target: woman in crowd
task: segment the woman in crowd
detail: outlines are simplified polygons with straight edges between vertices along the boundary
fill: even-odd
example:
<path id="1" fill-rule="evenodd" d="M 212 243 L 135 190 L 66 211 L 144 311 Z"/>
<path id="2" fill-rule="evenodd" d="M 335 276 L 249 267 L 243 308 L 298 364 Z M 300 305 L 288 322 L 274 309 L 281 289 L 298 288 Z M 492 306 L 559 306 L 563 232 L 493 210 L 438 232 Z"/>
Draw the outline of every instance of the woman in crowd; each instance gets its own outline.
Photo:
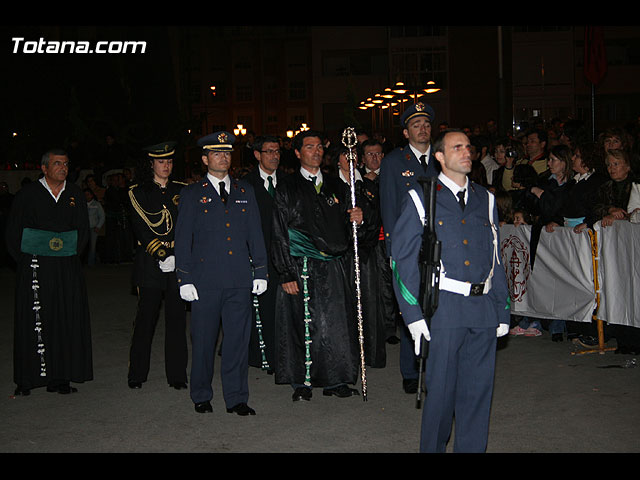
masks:
<path id="1" fill-rule="evenodd" d="M 546 224 L 546 231 L 551 232 L 558 226 L 564 226 L 573 228 L 584 222 L 587 216 L 592 210 L 598 189 L 608 178 L 596 168 L 595 144 L 591 143 L 581 143 L 574 149 L 571 163 L 574 174 L 573 183 L 564 202 L 559 208 L 558 217 Z M 562 218 L 562 222 L 558 221 Z"/>
<path id="2" fill-rule="evenodd" d="M 565 202 L 573 185 L 572 172 L 571 150 L 567 145 L 559 144 L 551 148 L 548 161 L 548 175 L 542 174 L 537 185 L 532 187 L 528 190 L 537 198 L 537 208 L 538 218 L 532 228 L 531 235 L 532 264 L 533 264 L 534 252 L 543 226 L 549 231 L 547 225 L 558 225 L 563 224 L 564 220 L 560 212 L 560 208 Z M 562 341 L 566 326 L 565 320 L 552 319 L 550 323 L 549 330 L 554 342 Z"/>
<path id="3" fill-rule="evenodd" d="M 602 227 L 611 226 L 616 220 L 628 220 L 629 218 L 627 211 L 633 180 L 631 173 L 630 157 L 627 151 L 619 149 L 614 149 L 607 152 L 605 159 L 605 163 L 610 179 L 602 184 L 597 191 L 594 204 L 592 209 L 583 222 L 574 229 L 578 233 L 600 220 Z"/>

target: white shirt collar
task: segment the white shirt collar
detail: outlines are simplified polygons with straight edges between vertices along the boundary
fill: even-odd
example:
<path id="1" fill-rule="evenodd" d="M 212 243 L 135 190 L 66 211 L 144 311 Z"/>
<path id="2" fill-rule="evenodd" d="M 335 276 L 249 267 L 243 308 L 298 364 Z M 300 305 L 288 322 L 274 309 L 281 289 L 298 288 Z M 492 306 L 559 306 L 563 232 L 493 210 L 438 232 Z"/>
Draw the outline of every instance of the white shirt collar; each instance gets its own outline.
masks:
<path id="1" fill-rule="evenodd" d="M 441 183 L 450 189 L 454 196 L 457 196 L 457 193 L 464 188 L 465 190 L 465 204 L 468 200 L 469 188 L 469 180 L 467 176 L 466 182 L 464 187 L 461 187 L 442 172 L 440 172 L 438 178 Z"/>
<path id="2" fill-rule="evenodd" d="M 225 183 L 225 188 L 227 193 L 230 193 L 230 188 L 231 184 L 230 177 L 228 174 L 222 179 L 219 179 L 213 176 L 209 173 L 207 173 L 207 178 L 209 181 L 213 186 L 219 195 L 220 194 L 219 185 L 221 181 Z"/>
<path id="3" fill-rule="evenodd" d="M 54 195 L 52 190 L 48 184 L 44 176 L 39 179 L 39 180 L 43 185 L 49 192 L 57 203 L 63 191 L 65 190 L 66 186 L 66 179 L 63 183 L 63 185 L 57 197 Z"/>
<path id="4" fill-rule="evenodd" d="M 275 171 L 271 174 L 266 173 L 258 164 L 258 171 L 260 176 L 263 180 L 264 182 L 265 188 L 268 188 L 268 180 L 269 176 L 272 180 L 272 182 L 275 189 L 277 181 L 276 177 L 276 173 Z"/>
<path id="5" fill-rule="evenodd" d="M 323 179 L 322 171 L 320 170 L 315 174 L 316 175 L 312 174 L 303 167 L 300 167 L 300 172 L 305 179 L 310 180 L 312 179 L 309 177 L 315 176 L 316 180 L 315 185 L 319 185 L 322 183 Z"/>
<path id="6" fill-rule="evenodd" d="M 578 173 L 573 176 L 575 177 L 573 177 L 576 182 L 576 183 L 582 180 L 586 180 L 587 179 L 592 175 L 594 171 L 592 170 L 588 171 L 588 172 L 581 174 Z"/>
<path id="7" fill-rule="evenodd" d="M 416 157 L 419 160 L 422 155 L 426 155 L 426 161 L 428 165 L 430 158 L 431 145 L 430 144 L 427 150 L 427 151 L 423 153 L 416 149 L 413 145 L 409 143 L 409 147 Z"/>

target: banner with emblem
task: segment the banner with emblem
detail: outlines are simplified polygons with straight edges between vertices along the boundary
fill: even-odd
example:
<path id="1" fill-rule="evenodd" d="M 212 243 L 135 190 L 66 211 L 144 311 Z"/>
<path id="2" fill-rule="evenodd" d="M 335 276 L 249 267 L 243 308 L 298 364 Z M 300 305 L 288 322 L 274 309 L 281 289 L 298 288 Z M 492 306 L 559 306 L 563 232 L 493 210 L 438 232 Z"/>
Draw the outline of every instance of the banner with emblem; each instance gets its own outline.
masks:
<path id="1" fill-rule="evenodd" d="M 600 288 L 600 305 L 597 317 L 608 323 L 640 327 L 640 296 L 637 291 L 640 284 L 640 253 L 638 249 L 640 242 L 640 224 L 636 224 L 625 221 L 617 221 L 608 227 L 602 228 L 599 221 L 594 227 L 598 237 L 598 243 L 599 261 L 598 276 Z"/>
<path id="2" fill-rule="evenodd" d="M 575 234 L 570 228 L 558 227 L 550 233 L 543 230 L 537 247 L 533 270 L 531 266 L 531 252 L 530 247 L 531 225 L 503 225 L 500 229 L 501 261 L 506 273 L 507 281 L 511 295 L 511 309 L 514 314 L 539 318 L 591 322 L 593 312 L 596 306 L 596 299 L 593 274 L 593 262 L 590 239 L 587 233 Z"/>

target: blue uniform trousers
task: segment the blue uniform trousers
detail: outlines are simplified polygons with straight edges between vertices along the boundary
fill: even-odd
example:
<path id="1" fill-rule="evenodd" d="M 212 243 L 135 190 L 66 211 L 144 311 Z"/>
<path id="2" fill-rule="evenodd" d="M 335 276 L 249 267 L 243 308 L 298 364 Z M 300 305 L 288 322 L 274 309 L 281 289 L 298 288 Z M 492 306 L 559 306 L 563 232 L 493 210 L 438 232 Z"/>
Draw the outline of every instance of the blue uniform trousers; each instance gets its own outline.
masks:
<path id="1" fill-rule="evenodd" d="M 494 378 L 496 347 L 496 328 L 458 328 L 432 329 L 425 378 L 427 391 L 422 420 L 420 452 L 444 453 L 452 428 L 453 418 L 455 414 L 454 452 L 482 452 L 486 450 Z"/>
<path id="2" fill-rule="evenodd" d="M 252 311 L 251 288 L 230 288 L 223 289 L 199 290 L 199 300 L 192 302 L 191 310 L 192 359 L 190 389 L 191 400 L 195 403 L 210 401 L 213 396 L 212 382 L 217 340 L 221 325 L 224 336 L 222 343 L 221 370 L 220 370 L 224 402 L 228 409 L 240 403 L 247 403 L 249 394 L 248 385 L 248 349 Z"/>

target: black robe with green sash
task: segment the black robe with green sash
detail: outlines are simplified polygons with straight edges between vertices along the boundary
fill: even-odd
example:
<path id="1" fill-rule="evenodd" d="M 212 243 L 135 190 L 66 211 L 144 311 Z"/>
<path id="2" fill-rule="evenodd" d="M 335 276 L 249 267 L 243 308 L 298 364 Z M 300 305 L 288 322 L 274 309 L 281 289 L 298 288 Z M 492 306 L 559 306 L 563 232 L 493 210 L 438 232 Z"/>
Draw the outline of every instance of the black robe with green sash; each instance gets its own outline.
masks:
<path id="1" fill-rule="evenodd" d="M 348 252 L 352 245 L 351 226 L 347 211 L 351 206 L 349 187 L 336 177 L 325 175 L 319 193 L 312 183 L 297 172 L 283 179 L 278 185 L 275 196 L 272 247 L 273 262 L 282 283 L 297 281 L 300 293 L 291 296 L 278 287 L 276 306 L 276 351 L 275 383 L 324 387 L 343 383 L 355 384 L 359 371 L 358 331 L 355 293 L 349 273 Z"/>
<path id="2" fill-rule="evenodd" d="M 68 181 L 57 202 L 39 180 L 25 186 L 15 195 L 6 229 L 7 248 L 16 262 L 14 333 L 14 381 L 20 388 L 27 389 L 48 385 L 53 386 L 70 382 L 85 382 L 93 379 L 92 352 L 88 298 L 80 256 L 88 241 L 89 235 L 88 211 L 83 190 Z"/>

